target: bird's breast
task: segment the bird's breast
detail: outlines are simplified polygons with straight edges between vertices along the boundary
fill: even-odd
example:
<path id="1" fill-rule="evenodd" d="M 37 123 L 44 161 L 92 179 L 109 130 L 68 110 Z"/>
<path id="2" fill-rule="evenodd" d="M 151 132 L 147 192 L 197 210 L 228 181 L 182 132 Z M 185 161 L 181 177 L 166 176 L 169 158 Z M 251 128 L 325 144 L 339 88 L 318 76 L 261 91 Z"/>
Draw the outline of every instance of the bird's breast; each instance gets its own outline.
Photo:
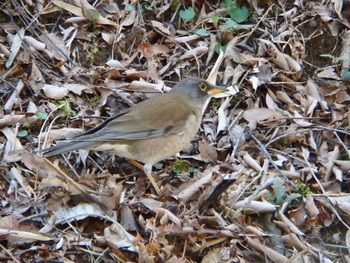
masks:
<path id="1" fill-rule="evenodd" d="M 201 121 L 201 116 L 197 116 L 194 114 L 188 117 L 185 125 L 181 131 L 164 136 L 157 137 L 140 140 L 133 142 L 129 149 L 131 154 L 135 159 L 144 163 L 155 163 L 165 159 L 174 155 L 188 146 L 193 138 L 196 134 L 199 128 Z"/>

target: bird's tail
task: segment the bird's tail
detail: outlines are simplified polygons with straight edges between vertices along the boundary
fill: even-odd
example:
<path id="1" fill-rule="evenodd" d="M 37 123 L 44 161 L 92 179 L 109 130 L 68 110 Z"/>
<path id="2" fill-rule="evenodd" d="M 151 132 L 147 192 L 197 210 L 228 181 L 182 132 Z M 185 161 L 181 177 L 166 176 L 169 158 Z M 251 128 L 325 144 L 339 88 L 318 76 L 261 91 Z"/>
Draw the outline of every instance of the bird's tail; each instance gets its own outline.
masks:
<path id="1" fill-rule="evenodd" d="M 91 145 L 90 144 L 89 142 L 79 141 L 81 142 L 71 141 L 65 141 L 67 142 L 62 142 L 55 146 L 49 147 L 38 151 L 38 153 L 41 153 L 43 157 L 48 157 L 60 154 L 66 152 L 75 150 L 79 149 L 83 149 Z"/>

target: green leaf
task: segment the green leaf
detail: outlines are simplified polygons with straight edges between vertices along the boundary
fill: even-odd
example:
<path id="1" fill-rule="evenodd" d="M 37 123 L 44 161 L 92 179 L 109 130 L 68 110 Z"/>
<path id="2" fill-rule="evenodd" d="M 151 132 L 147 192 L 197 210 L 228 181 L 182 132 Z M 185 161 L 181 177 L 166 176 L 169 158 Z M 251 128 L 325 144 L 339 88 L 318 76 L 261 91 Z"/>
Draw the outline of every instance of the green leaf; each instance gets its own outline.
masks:
<path id="1" fill-rule="evenodd" d="M 191 167 L 188 167 L 187 171 L 190 173 L 194 173 L 196 170 L 193 166 L 189 166 Z"/>
<path id="2" fill-rule="evenodd" d="M 243 6 L 239 8 L 231 8 L 229 12 L 228 12 L 231 18 L 237 22 L 237 23 L 241 23 L 247 20 L 249 16 L 249 11 L 247 7 L 245 6 Z"/>
<path id="3" fill-rule="evenodd" d="M 220 50 L 221 51 L 225 52 L 227 45 L 222 46 L 220 43 L 217 43 L 214 45 L 214 49 L 217 54 L 220 54 Z"/>
<path id="4" fill-rule="evenodd" d="M 180 14 L 179 12 L 181 18 L 185 20 L 190 20 L 194 18 L 195 14 L 194 9 L 192 7 L 188 7 L 190 8 L 184 10 L 180 10 Z"/>
<path id="5" fill-rule="evenodd" d="M 130 4 L 129 4 L 125 6 L 124 10 L 128 12 L 132 11 L 133 10 L 133 6 Z"/>
<path id="6" fill-rule="evenodd" d="M 229 8 L 236 7 L 236 5 L 231 1 L 233 0 L 226 0 L 220 4 L 219 7 L 222 8 Z"/>
<path id="7" fill-rule="evenodd" d="M 349 69 L 343 69 L 341 73 L 341 76 L 343 80 L 348 81 L 350 80 L 350 73 Z"/>
<path id="8" fill-rule="evenodd" d="M 339 62 L 348 62 L 349 60 L 349 58 L 345 56 L 341 56 L 343 57 L 338 57 L 337 60 Z"/>
<path id="9" fill-rule="evenodd" d="M 318 56 L 322 57 L 334 59 L 335 57 L 333 55 L 329 54 L 321 54 Z"/>
<path id="10" fill-rule="evenodd" d="M 198 29 L 195 33 L 201 36 L 205 37 L 210 35 L 210 33 L 204 28 L 200 28 L 202 29 Z"/>
<path id="11" fill-rule="evenodd" d="M 151 5 L 147 4 L 143 7 L 146 7 L 144 8 L 150 11 L 154 9 L 153 8 Z"/>
<path id="12" fill-rule="evenodd" d="M 219 19 L 219 17 L 215 14 L 214 14 L 210 16 L 210 18 L 215 27 L 217 27 Z"/>
<path id="13" fill-rule="evenodd" d="M 94 21 L 98 19 L 99 17 L 100 19 L 100 15 L 99 12 L 95 9 L 87 9 L 84 14 L 87 19 L 91 21 Z"/>
<path id="14" fill-rule="evenodd" d="M 175 162 L 172 168 L 173 171 L 178 174 L 185 170 L 186 166 L 186 164 L 183 160 L 179 160 Z"/>
<path id="15" fill-rule="evenodd" d="M 38 111 L 33 114 L 39 119 L 43 120 L 47 119 L 48 115 L 44 112 L 42 112 Z"/>
<path id="16" fill-rule="evenodd" d="M 235 21 L 231 20 L 227 20 L 225 24 L 221 26 L 220 25 L 220 29 L 224 30 L 228 30 L 229 29 L 238 27 L 238 25 Z"/>
<path id="17" fill-rule="evenodd" d="M 28 135 L 28 131 L 26 130 L 22 130 L 18 132 L 17 135 L 17 136 L 21 138 L 27 136 Z"/>
<path id="18" fill-rule="evenodd" d="M 294 200 L 299 198 L 303 196 L 301 194 L 293 193 L 292 193 L 290 194 L 285 198 L 284 202 L 290 203 Z"/>

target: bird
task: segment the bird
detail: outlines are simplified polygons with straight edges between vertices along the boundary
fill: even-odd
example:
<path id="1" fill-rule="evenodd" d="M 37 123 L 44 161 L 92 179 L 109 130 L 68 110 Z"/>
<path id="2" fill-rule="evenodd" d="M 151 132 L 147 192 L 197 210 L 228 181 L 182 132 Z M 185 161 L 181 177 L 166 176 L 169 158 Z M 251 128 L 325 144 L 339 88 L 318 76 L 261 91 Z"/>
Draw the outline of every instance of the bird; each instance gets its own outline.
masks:
<path id="1" fill-rule="evenodd" d="M 143 170 L 158 194 L 160 190 L 152 176 L 152 168 L 154 164 L 175 155 L 188 146 L 199 130 L 204 110 L 205 101 L 215 94 L 224 92 L 228 90 L 223 87 L 216 86 L 201 78 L 195 77 L 187 77 L 174 86 L 170 91 L 164 94 L 155 96 L 136 104 L 131 107 L 120 112 L 114 116 L 107 118 L 104 122 L 82 134 L 72 138 L 64 140 L 54 146 L 43 149 L 39 151 L 44 158 L 75 150 L 82 149 L 97 151 L 107 151 L 128 159 L 144 163 Z"/>

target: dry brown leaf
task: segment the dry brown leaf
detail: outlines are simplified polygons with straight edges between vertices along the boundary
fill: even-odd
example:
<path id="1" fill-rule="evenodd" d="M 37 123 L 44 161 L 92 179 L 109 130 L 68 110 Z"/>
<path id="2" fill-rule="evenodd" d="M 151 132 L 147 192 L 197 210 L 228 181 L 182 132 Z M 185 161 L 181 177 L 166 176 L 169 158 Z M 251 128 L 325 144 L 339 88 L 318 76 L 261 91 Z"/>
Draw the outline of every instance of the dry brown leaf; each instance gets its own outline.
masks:
<path id="1" fill-rule="evenodd" d="M 25 29 L 23 28 L 21 28 L 13 38 L 12 40 L 11 49 L 11 53 L 5 65 L 8 69 L 11 66 L 20 49 L 20 48 L 22 45 L 23 37 L 24 39 Z"/>
<path id="2" fill-rule="evenodd" d="M 252 214 L 269 213 L 273 212 L 276 210 L 276 206 L 266 202 L 256 201 L 251 201 L 247 203 L 246 201 L 239 201 L 232 205 L 233 210 L 234 209 L 238 209 L 243 208 L 246 214 Z"/>
<path id="3" fill-rule="evenodd" d="M 61 86 L 57 85 L 51 85 L 47 84 L 43 86 L 42 89 L 47 97 L 52 99 L 56 99 L 57 100 L 62 99 L 66 96 L 68 95 L 69 91 L 66 87 Z"/>
<path id="4" fill-rule="evenodd" d="M 81 220 L 87 217 L 99 217 L 104 218 L 105 214 L 97 204 L 94 204 L 82 203 L 73 207 L 63 206 L 61 206 L 57 207 L 53 213 L 55 217 L 55 224 L 59 224 L 73 221 L 77 220 Z"/>
<path id="5" fill-rule="evenodd" d="M 208 185 L 213 178 L 214 175 L 210 174 L 206 174 L 208 175 L 205 175 L 198 180 L 192 183 L 183 190 L 180 192 L 175 196 L 174 197 L 180 201 L 182 203 L 187 203 L 193 196 L 197 194 L 200 189 L 201 188 L 205 186 L 203 185 Z"/>
<path id="6" fill-rule="evenodd" d="M 265 45 L 265 49 L 267 53 L 267 57 L 280 68 L 286 71 L 294 77 L 292 78 L 296 80 L 300 79 L 301 75 L 301 67 L 299 63 L 291 57 L 288 55 L 283 53 L 277 49 L 277 48 L 271 41 L 263 39 L 258 40 L 263 44 Z"/>
<path id="7" fill-rule="evenodd" d="M 197 58 L 203 55 L 208 53 L 209 48 L 206 46 L 199 46 L 197 47 L 196 47 L 187 51 L 182 55 L 181 55 L 179 59 L 182 60 L 192 59 Z"/>
<path id="8" fill-rule="evenodd" d="M 216 148 L 210 145 L 209 145 L 202 141 L 200 141 L 199 144 L 198 149 L 200 153 L 201 159 L 206 162 L 216 162 L 217 160 L 217 155 Z"/>
<path id="9" fill-rule="evenodd" d="M 288 261 L 288 258 L 287 258 L 281 254 L 274 250 L 260 243 L 258 240 L 252 239 L 249 237 L 247 237 L 247 245 L 260 252 L 265 256 L 266 256 L 272 260 L 274 262 L 279 263 L 283 263 Z"/>
<path id="10" fill-rule="evenodd" d="M 252 108 L 254 109 L 249 109 L 243 112 L 243 118 L 247 120 L 249 122 L 249 126 L 251 127 L 255 127 L 257 122 L 270 119 L 278 119 L 282 116 L 281 115 L 280 113 L 270 109 L 266 108 Z"/>
<path id="11" fill-rule="evenodd" d="M 135 237 L 128 233 L 119 223 L 115 222 L 109 227 L 105 228 L 104 233 L 104 237 L 107 242 L 109 246 L 113 247 L 126 249 L 133 252 L 138 252 L 138 248 L 134 246 L 133 242 L 135 239 Z"/>
<path id="12" fill-rule="evenodd" d="M 161 23 L 159 21 L 151 20 L 151 22 L 152 26 L 163 34 L 167 36 L 170 36 L 171 34 L 171 32 Z"/>
<path id="13" fill-rule="evenodd" d="M 13 230 L 4 229 L 0 228 L 0 236 L 3 235 L 7 235 L 14 236 L 17 238 L 23 239 L 23 242 L 26 242 L 26 240 L 31 241 L 51 241 L 52 239 L 52 238 L 42 234 L 38 234 L 25 231 Z"/>
<path id="14" fill-rule="evenodd" d="M 82 8 L 80 7 L 75 6 L 65 2 L 61 1 L 53 0 L 52 3 L 61 8 L 77 16 L 83 17 L 83 15 Z"/>

